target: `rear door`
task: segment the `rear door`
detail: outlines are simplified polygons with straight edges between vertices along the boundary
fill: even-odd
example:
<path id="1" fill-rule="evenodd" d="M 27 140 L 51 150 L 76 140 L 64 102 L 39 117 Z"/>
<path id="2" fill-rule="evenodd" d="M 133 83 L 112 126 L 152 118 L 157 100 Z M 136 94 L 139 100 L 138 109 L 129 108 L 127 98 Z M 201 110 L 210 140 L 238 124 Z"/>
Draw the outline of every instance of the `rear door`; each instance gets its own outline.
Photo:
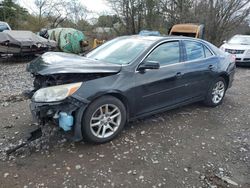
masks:
<path id="1" fill-rule="evenodd" d="M 200 97 L 204 97 L 204 96 L 207 92 L 208 88 L 216 73 L 218 59 L 208 47 L 202 43 L 198 41 L 188 40 L 183 40 L 182 42 L 184 50 L 184 57 L 185 71 L 183 75 L 183 79 L 184 79 L 186 83 L 185 96 L 188 96 L 188 98 Z"/>

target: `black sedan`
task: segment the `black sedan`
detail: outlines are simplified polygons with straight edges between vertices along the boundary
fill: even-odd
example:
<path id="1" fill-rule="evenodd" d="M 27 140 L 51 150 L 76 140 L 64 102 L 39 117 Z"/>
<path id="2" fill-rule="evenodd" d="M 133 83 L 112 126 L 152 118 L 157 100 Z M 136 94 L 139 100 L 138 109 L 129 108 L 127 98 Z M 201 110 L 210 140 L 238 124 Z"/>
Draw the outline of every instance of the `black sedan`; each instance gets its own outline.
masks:
<path id="1" fill-rule="evenodd" d="M 111 140 L 120 133 L 126 123 L 137 118 L 153 114 L 202 100 L 207 105 L 213 107 L 221 104 L 226 93 L 227 89 L 231 87 L 235 70 L 235 61 L 232 56 L 223 52 L 213 45 L 205 41 L 197 39 L 184 37 L 178 37 L 126 36 L 114 39 L 93 50 L 84 57 L 70 54 L 53 52 L 47 53 L 36 59 L 28 65 L 27 70 L 32 73 L 35 78 L 34 83 L 34 89 L 31 93 L 31 110 L 33 115 L 41 122 L 53 121 L 66 131 L 72 131 L 74 141 L 85 140 L 96 143 L 103 143 Z"/>

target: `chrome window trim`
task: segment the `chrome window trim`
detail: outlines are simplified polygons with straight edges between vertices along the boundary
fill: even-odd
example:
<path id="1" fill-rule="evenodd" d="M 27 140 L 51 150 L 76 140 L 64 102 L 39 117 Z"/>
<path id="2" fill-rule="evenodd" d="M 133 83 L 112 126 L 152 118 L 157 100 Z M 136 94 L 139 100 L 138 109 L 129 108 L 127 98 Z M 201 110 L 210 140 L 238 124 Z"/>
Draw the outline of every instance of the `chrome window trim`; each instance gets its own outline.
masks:
<path id="1" fill-rule="evenodd" d="M 203 58 L 202 59 L 198 59 L 189 61 L 183 61 L 176 63 L 160 66 L 160 69 L 166 67 L 174 65 L 184 63 L 182 64 L 187 63 L 194 63 L 196 61 L 209 59 L 215 57 L 216 55 L 212 49 L 205 43 L 204 43 L 201 41 L 199 41 L 191 39 L 168 39 L 163 41 L 162 41 L 153 46 L 151 50 L 144 56 L 138 65 L 135 70 L 135 73 L 139 72 L 138 69 L 138 68 L 140 65 L 153 50 L 157 48 L 156 47 L 162 44 L 167 42 L 171 42 L 178 41 L 180 44 L 183 41 L 187 41 L 196 42 L 201 44 L 207 48 L 212 54 L 212 56 Z M 205 51 L 204 52 L 205 54 Z"/>
<path id="2" fill-rule="evenodd" d="M 201 44 L 206 47 L 207 47 L 207 49 L 214 55 L 212 56 L 216 56 L 216 55 L 212 49 L 205 43 L 201 41 L 194 40 L 190 39 L 180 39 L 183 41 L 187 41 L 196 42 Z M 210 57 L 211 57 L 211 56 L 210 55 Z"/>
<path id="3" fill-rule="evenodd" d="M 216 57 L 216 54 L 212 51 L 214 50 L 210 50 L 212 49 L 206 44 L 201 41 L 198 41 L 190 39 L 183 39 L 184 42 L 184 40 L 189 41 L 196 42 L 201 44 L 207 48 L 212 54 L 212 56 L 199 59 L 187 61 L 183 62 L 186 63 L 196 63 L 196 61 L 205 60 L 215 57 Z M 205 51 L 204 52 L 205 54 Z"/>

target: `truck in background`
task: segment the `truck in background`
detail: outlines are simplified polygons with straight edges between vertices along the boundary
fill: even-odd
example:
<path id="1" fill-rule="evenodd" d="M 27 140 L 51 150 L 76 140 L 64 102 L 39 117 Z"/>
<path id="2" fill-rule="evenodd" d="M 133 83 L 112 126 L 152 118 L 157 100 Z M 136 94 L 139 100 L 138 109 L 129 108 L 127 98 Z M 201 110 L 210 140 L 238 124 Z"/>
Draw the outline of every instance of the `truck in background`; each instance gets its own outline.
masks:
<path id="1" fill-rule="evenodd" d="M 205 28 L 204 24 L 175 24 L 170 30 L 169 35 L 184 36 L 197 38 L 204 39 L 204 36 Z"/>

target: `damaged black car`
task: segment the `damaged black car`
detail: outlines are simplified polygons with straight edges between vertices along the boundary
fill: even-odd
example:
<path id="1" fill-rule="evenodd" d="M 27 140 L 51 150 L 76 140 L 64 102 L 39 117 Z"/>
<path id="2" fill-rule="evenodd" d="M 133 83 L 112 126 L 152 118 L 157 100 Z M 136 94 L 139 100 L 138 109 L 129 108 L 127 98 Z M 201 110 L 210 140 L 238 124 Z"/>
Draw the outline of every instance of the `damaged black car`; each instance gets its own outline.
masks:
<path id="1" fill-rule="evenodd" d="M 163 37 L 141 36 L 124 36 L 112 40 L 93 50 L 84 57 L 76 55 L 63 53 L 53 52 L 46 53 L 34 60 L 28 65 L 27 69 L 34 77 L 34 90 L 30 92 L 31 102 L 30 108 L 33 115 L 38 121 L 43 122 L 54 121 L 64 130 L 73 133 L 73 140 L 78 141 L 84 139 L 90 142 L 97 143 L 103 143 L 111 140 L 119 134 L 127 122 L 142 117 L 199 101 L 203 101 L 206 105 L 214 107 L 221 104 L 226 93 L 227 89 L 231 87 L 235 70 L 235 61 L 232 56 L 221 51 L 213 45 L 207 42 L 202 40 L 184 37 Z"/>

